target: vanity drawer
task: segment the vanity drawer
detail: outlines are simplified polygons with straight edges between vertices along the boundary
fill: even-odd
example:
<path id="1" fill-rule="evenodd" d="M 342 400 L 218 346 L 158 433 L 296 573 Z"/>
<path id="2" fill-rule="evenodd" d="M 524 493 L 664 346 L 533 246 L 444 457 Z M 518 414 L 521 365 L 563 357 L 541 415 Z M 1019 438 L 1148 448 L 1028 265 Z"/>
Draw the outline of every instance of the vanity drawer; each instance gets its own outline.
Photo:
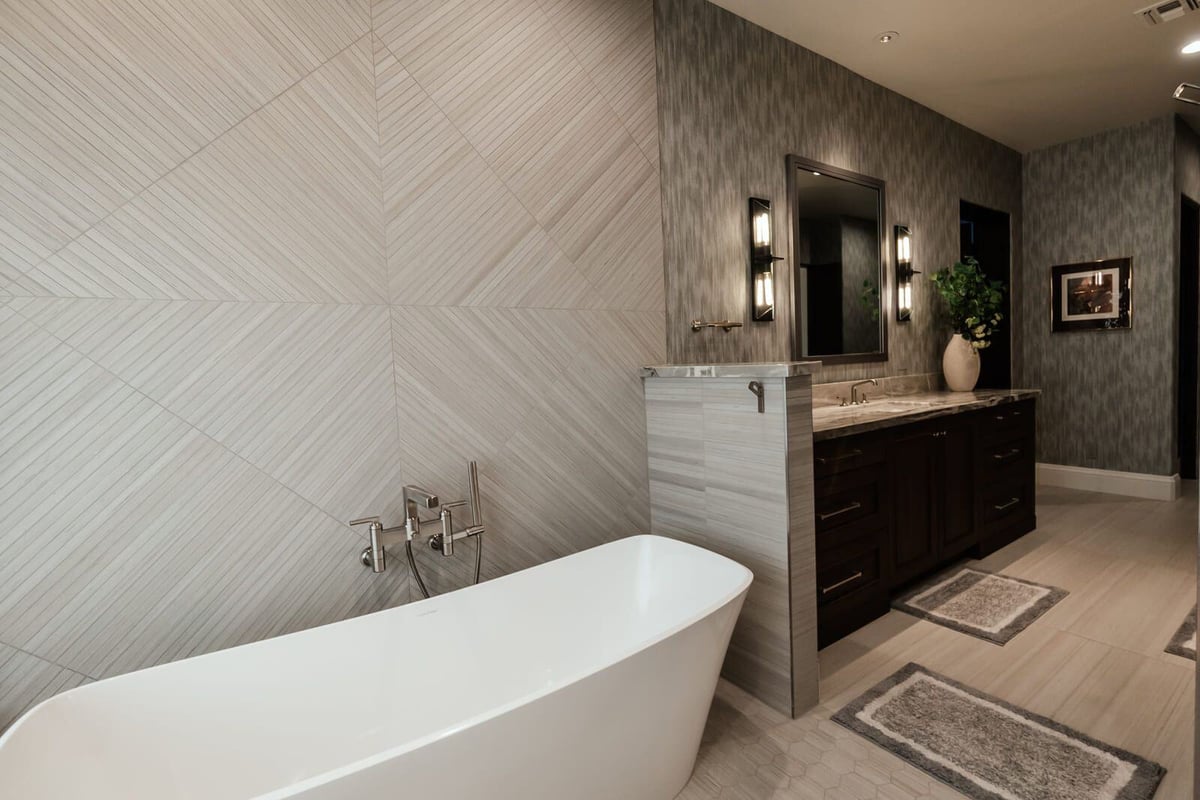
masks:
<path id="1" fill-rule="evenodd" d="M 817 573 L 817 595 L 818 605 L 826 605 L 860 591 L 878 588 L 881 571 L 881 551 L 877 546 L 862 550 L 848 549 L 849 554 L 836 559 L 831 559 L 832 563 L 819 565 Z"/>
<path id="2" fill-rule="evenodd" d="M 885 457 L 884 442 L 879 439 L 865 439 L 861 437 L 849 437 L 840 439 L 832 439 L 814 444 L 814 477 L 820 478 L 874 464 L 881 464 Z"/>
<path id="3" fill-rule="evenodd" d="M 1018 479 L 1027 473 L 1032 475 L 1035 463 L 1035 440 L 1031 437 L 1024 437 L 1016 439 L 988 444 L 980 446 L 977 466 L 978 472 L 984 484 Z"/>
<path id="4" fill-rule="evenodd" d="M 979 429 L 980 441 L 984 444 L 998 444 L 1025 438 L 1033 439 L 1035 418 L 1033 401 L 1023 401 L 1018 403 L 1004 404 L 979 412 Z"/>
<path id="5" fill-rule="evenodd" d="M 827 532 L 864 524 L 879 526 L 884 509 L 885 472 L 881 464 L 868 466 L 818 479 L 814 483 L 815 527 L 818 537 Z"/>
<path id="6" fill-rule="evenodd" d="M 986 531 L 1004 527 L 1015 521 L 1032 516 L 1034 512 L 1035 494 L 1035 485 L 1031 475 L 1014 481 L 998 483 L 985 489 L 982 494 L 979 509 L 979 517 L 981 525 Z"/>

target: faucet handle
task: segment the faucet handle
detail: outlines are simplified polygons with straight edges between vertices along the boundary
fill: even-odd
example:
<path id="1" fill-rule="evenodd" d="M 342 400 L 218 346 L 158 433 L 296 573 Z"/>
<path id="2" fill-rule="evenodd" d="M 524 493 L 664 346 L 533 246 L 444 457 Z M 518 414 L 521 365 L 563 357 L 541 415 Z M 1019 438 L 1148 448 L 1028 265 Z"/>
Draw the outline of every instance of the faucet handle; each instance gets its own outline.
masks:
<path id="1" fill-rule="evenodd" d="M 381 524 L 381 519 L 377 516 L 372 516 L 366 517 L 360 519 L 352 520 L 348 523 L 351 527 L 366 524 Z"/>

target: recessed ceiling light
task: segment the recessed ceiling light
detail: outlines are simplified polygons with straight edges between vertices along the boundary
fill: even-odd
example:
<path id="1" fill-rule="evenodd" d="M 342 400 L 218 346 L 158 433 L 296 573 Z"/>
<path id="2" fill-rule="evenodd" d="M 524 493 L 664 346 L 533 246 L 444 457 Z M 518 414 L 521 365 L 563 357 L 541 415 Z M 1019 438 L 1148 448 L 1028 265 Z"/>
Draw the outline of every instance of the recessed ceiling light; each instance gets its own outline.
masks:
<path id="1" fill-rule="evenodd" d="M 1188 55 L 1200 53 L 1200 39 L 1198 39 L 1190 42 L 1182 48 L 1181 52 Z"/>
<path id="2" fill-rule="evenodd" d="M 878 40 L 881 43 L 886 44 L 898 38 L 901 35 L 895 31 L 885 31 L 879 35 Z"/>
<path id="3" fill-rule="evenodd" d="M 813 173 L 811 173 L 815 176 L 819 176 L 822 174 L 818 171 L 813 171 Z"/>

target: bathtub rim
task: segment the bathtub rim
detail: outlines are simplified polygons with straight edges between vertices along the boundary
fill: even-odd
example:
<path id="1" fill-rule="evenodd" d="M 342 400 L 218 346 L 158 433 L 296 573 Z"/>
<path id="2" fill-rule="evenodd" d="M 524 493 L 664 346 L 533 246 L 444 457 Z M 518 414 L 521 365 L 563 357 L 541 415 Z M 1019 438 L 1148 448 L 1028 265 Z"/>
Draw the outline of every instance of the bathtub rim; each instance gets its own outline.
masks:
<path id="1" fill-rule="evenodd" d="M 594 550 L 628 542 L 665 541 L 686 550 L 697 551 L 705 557 L 727 562 L 741 571 L 733 588 L 682 621 L 666 628 L 624 650 L 616 657 L 597 666 L 584 668 L 549 687 L 544 687 L 422 736 L 404 742 L 264 793 L 249 796 L 244 800 L 284 800 L 298 792 L 313 789 L 350 774 L 368 769 L 391 759 L 479 725 L 574 685 L 614 665 L 621 663 L 693 626 L 746 595 L 754 578 L 753 572 L 740 563 L 713 551 L 678 539 L 652 534 L 635 534 L 604 543 L 492 579 L 487 584 L 498 585 L 530 572 L 551 568 L 559 562 L 576 558 Z M 25 712 L 0 737 L 0 747 L 17 733 L 36 712 L 49 704 L 69 701 L 72 695 L 96 688 L 97 684 L 132 680 L 145 673 L 175 667 L 184 662 L 196 662 L 223 655 L 240 648 L 253 647 L 304 635 L 326 627 L 361 620 L 434 601 L 446 595 L 437 596 L 276 636 L 133 671 L 80 686 L 46 699 Z M 455 591 L 469 591 L 477 586 L 469 586 Z"/>

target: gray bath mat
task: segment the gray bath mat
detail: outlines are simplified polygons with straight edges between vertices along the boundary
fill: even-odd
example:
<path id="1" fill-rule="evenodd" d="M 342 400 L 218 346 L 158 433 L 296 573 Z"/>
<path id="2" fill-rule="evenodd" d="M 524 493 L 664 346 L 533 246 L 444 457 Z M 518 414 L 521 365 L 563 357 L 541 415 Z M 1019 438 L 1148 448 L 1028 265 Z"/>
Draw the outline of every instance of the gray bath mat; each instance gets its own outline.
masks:
<path id="1" fill-rule="evenodd" d="M 1096 740 L 1049 719 L 1004 702 L 911 663 L 836 713 L 833 720 L 870 740 L 975 800 L 1010 798 L 1021 800 L 1149 800 L 1167 771 L 1160 765 Z"/>
<path id="2" fill-rule="evenodd" d="M 1193 608 L 1171 640 L 1170 644 L 1166 647 L 1165 652 L 1191 659 L 1196 661 L 1197 608 Z"/>
<path id="3" fill-rule="evenodd" d="M 893 603 L 894 608 L 967 634 L 1003 645 L 1068 595 L 1068 591 L 964 566 L 944 572 L 898 598 Z"/>

